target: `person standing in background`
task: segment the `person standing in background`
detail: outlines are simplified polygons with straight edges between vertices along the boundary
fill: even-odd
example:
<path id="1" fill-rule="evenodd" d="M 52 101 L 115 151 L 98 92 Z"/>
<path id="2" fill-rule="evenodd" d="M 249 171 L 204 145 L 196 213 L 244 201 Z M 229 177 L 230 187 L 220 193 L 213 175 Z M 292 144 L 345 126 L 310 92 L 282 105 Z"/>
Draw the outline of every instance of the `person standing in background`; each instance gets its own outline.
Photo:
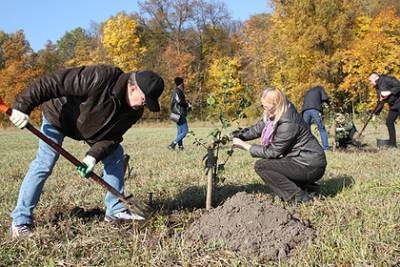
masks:
<path id="1" fill-rule="evenodd" d="M 186 100 L 184 92 L 185 87 L 184 86 L 184 80 L 180 77 L 176 77 L 174 80 L 176 86 L 172 93 L 171 97 L 170 108 L 171 114 L 170 118 L 176 122 L 177 132 L 176 138 L 172 141 L 170 145 L 168 145 L 168 149 L 175 150 L 176 145 L 178 145 L 180 151 L 184 150 L 183 140 L 186 136 L 188 132 L 188 126 L 186 117 L 188 111 L 191 107 L 190 103 Z"/>
<path id="2" fill-rule="evenodd" d="M 310 127 L 313 122 L 316 123 L 320 134 L 323 149 L 325 151 L 329 149 L 329 146 L 327 132 L 322 120 L 323 109 L 322 104 L 323 102 L 328 103 L 329 99 L 323 87 L 319 85 L 310 89 L 305 93 L 302 111 L 303 118 L 307 125 Z"/>

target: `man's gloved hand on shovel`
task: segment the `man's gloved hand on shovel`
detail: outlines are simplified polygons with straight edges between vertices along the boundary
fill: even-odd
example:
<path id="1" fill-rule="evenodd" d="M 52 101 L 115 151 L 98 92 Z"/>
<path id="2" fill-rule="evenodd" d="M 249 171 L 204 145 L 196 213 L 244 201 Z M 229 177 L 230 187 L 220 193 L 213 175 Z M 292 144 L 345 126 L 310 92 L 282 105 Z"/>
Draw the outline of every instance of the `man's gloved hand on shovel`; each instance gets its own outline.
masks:
<path id="1" fill-rule="evenodd" d="M 93 157 L 89 155 L 87 155 L 82 161 L 82 163 L 87 167 L 81 167 L 79 166 L 75 168 L 79 171 L 79 172 L 82 177 L 87 177 L 87 176 L 94 168 L 96 164 L 96 159 Z"/>
<path id="2" fill-rule="evenodd" d="M 18 110 L 14 109 L 13 108 L 12 113 L 10 117 L 10 120 L 17 128 L 22 129 L 26 126 L 29 121 L 29 115 L 26 114 Z"/>

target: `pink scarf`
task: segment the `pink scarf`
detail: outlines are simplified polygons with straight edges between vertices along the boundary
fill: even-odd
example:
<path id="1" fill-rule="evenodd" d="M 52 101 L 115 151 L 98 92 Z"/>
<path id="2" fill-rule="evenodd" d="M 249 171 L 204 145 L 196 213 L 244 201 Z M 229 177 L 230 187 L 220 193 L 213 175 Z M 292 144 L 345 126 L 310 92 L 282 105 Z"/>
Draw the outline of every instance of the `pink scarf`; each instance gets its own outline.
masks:
<path id="1" fill-rule="evenodd" d="M 261 139 L 261 143 L 266 146 L 269 146 L 271 142 L 273 135 L 275 131 L 275 126 L 273 121 L 269 119 L 266 122 L 262 132 Z M 289 109 L 291 105 L 290 102 L 289 104 L 288 102 L 287 109 Z"/>
<path id="2" fill-rule="evenodd" d="M 265 122 L 265 126 L 263 129 L 261 137 L 261 143 L 266 146 L 270 146 L 269 145 L 271 142 L 273 135 L 273 134 L 275 130 L 274 124 L 272 120 L 267 120 L 266 124 Z"/>

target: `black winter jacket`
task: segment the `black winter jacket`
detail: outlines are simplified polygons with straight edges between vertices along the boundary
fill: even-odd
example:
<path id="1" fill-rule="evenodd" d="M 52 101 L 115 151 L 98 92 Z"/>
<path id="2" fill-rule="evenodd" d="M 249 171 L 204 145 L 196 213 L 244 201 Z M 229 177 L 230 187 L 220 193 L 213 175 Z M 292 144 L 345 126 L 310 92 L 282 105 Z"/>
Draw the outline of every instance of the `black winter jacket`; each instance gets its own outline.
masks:
<path id="1" fill-rule="evenodd" d="M 295 109 L 291 103 L 290 106 L 280 120 L 278 121 L 274 135 L 269 146 L 252 144 L 250 150 L 250 154 L 254 157 L 273 159 L 287 158 L 303 165 L 317 167 L 326 167 L 327 164 L 325 154 L 322 148 L 314 136 L 310 131 L 300 114 Z M 265 126 L 264 120 L 261 120 L 253 126 L 249 128 L 244 129 L 238 137 L 245 141 L 252 140 L 260 137 Z"/>
<path id="2" fill-rule="evenodd" d="M 322 103 L 323 102 L 329 103 L 328 102 L 329 99 L 323 87 L 321 86 L 317 86 L 310 89 L 305 93 L 302 111 L 303 112 L 310 109 L 315 109 L 321 112 L 322 113 L 323 112 Z"/>
<path id="3" fill-rule="evenodd" d="M 143 116 L 143 109 L 133 110 L 126 102 L 126 91 L 129 73 L 124 73 L 118 68 L 108 65 L 91 66 L 64 69 L 42 77 L 31 85 L 16 98 L 13 108 L 28 114 L 36 107 L 40 105 L 44 115 L 49 122 L 65 135 L 74 139 L 86 141 L 91 147 L 87 154 L 93 156 L 98 162 L 114 150 L 123 139 L 123 134 Z"/>
<path id="4" fill-rule="evenodd" d="M 381 75 L 377 81 L 376 82 L 376 86 L 375 86 L 378 97 L 378 100 L 382 91 L 390 91 L 391 95 L 386 99 L 380 102 L 375 112 L 375 114 L 379 114 L 383 108 L 385 103 L 389 103 L 390 109 L 396 111 L 400 111 L 400 81 L 399 81 L 395 78 L 391 76 L 389 76 Z"/>
<path id="5" fill-rule="evenodd" d="M 170 109 L 171 113 L 177 114 L 186 117 L 188 109 L 188 105 L 189 106 L 187 102 L 184 94 L 182 90 L 178 87 L 176 87 L 172 93 L 171 98 L 170 105 Z"/>

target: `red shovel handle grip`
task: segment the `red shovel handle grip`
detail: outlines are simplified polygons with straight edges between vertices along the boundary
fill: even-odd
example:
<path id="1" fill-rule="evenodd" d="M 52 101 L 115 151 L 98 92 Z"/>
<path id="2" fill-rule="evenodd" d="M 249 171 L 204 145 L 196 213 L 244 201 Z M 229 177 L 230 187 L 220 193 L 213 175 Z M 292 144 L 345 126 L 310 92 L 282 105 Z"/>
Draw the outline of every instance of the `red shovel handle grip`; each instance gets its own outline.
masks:
<path id="1" fill-rule="evenodd" d="M 0 96 L 0 111 L 5 113 L 10 116 L 11 116 L 12 110 L 13 109 L 11 109 L 4 103 L 2 98 Z"/>

